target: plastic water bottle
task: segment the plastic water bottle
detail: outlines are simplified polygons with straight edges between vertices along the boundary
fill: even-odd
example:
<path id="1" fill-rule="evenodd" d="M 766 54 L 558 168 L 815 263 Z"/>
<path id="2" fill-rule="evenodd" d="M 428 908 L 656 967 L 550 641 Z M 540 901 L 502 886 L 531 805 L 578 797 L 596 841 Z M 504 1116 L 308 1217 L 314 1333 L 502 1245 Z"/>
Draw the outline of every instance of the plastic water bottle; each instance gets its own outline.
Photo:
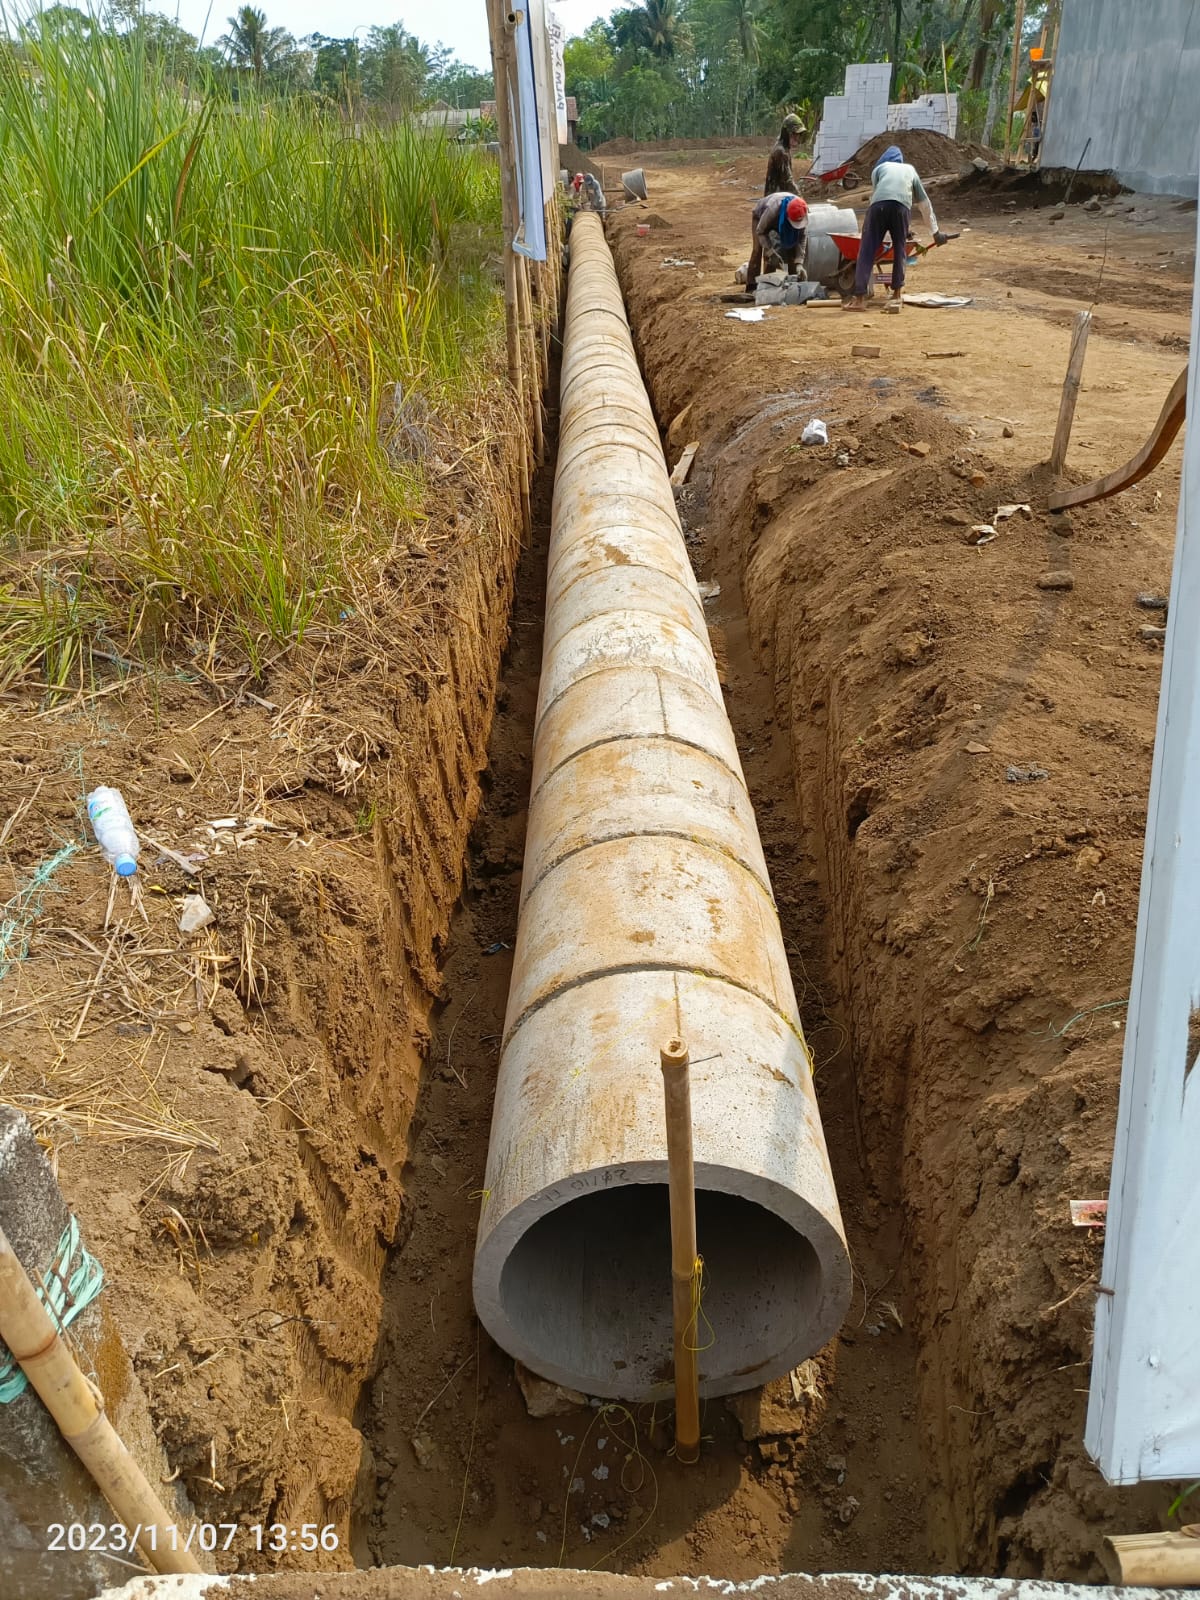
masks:
<path id="1" fill-rule="evenodd" d="M 137 871 L 137 859 L 140 853 L 140 844 L 121 793 L 113 787 L 100 786 L 87 795 L 86 801 L 88 814 L 97 841 L 106 859 L 119 876 L 130 877 Z"/>

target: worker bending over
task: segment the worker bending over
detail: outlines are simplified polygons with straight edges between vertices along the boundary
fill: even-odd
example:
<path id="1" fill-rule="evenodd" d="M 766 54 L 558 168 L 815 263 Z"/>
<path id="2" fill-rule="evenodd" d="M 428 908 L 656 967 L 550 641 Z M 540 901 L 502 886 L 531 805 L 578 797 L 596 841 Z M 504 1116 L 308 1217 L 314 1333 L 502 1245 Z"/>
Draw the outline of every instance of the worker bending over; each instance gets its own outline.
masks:
<path id="1" fill-rule="evenodd" d="M 783 121 L 778 140 L 770 151 L 763 194 L 765 199 L 778 192 L 797 193 L 792 170 L 792 152 L 799 144 L 806 131 L 799 117 L 790 113 Z"/>
<path id="2" fill-rule="evenodd" d="M 748 292 L 754 291 L 762 267 L 764 254 L 779 257 L 790 274 L 802 274 L 806 257 L 808 207 L 803 199 L 787 192 L 777 192 L 760 200 L 754 205 L 752 249 L 747 271 L 746 286 Z"/>
<path id="3" fill-rule="evenodd" d="M 914 206 L 924 214 L 936 244 L 943 244 L 947 237 L 940 232 L 931 203 L 915 167 L 904 162 L 900 148 L 893 146 L 885 150 L 872 174 L 872 200 L 865 215 L 856 268 L 854 294 L 843 304 L 846 310 L 864 308 L 871 273 L 885 237 L 890 237 L 893 255 L 891 299 L 897 310 L 901 304 L 906 268 L 906 254 L 911 215 Z"/>

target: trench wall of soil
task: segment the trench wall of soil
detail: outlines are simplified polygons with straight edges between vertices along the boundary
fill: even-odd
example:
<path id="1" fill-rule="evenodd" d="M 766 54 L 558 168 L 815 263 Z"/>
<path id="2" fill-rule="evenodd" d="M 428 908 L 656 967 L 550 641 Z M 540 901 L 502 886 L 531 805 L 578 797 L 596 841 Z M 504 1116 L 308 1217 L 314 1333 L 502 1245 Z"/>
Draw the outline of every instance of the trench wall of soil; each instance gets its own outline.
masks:
<path id="1" fill-rule="evenodd" d="M 1167 565 L 1113 504 L 1051 522 L 1038 473 L 998 474 L 964 418 L 946 414 L 928 377 L 870 383 L 821 349 L 827 310 L 797 312 L 787 334 L 725 324 L 696 280 L 723 261 L 699 223 L 663 221 L 650 246 L 634 237 L 635 211 L 608 224 L 648 385 L 673 463 L 688 440 L 700 441 L 693 492 L 708 499 L 708 534 L 721 584 L 740 584 L 754 651 L 774 682 L 777 726 L 790 743 L 796 810 L 807 853 L 826 864 L 824 942 L 850 1037 L 817 1067 L 819 1085 L 850 1077 L 860 1158 L 877 1227 L 900 1210 L 904 1235 L 900 1286 L 916 1317 L 920 1435 L 930 1484 L 930 1551 L 948 1570 L 1095 1580 L 1102 1574 L 1095 1552 L 1105 1523 L 1155 1525 L 1166 1496 L 1107 1489 L 1081 1445 L 1100 1246 L 1095 1235 L 1069 1226 L 1068 1199 L 1106 1194 L 1152 747 L 1157 660 L 1143 648 L 1083 663 L 1065 647 L 1099 624 L 1114 588 L 1166 584 Z M 1035 513 L 1006 524 L 1003 572 L 983 567 L 964 530 L 992 515 L 998 500 L 1033 502 Z M 807 453 L 798 434 L 812 414 L 836 419 L 833 447 Z"/>
<path id="2" fill-rule="evenodd" d="M 65 838 L 79 838 L 30 922 L 28 950 L 11 975 L 4 1014 L 4 1096 L 29 1112 L 52 1154 L 63 1193 L 107 1275 L 106 1302 L 147 1402 L 154 1432 L 198 1521 L 239 1525 L 237 1539 L 214 1558 L 218 1569 L 351 1564 L 350 1521 L 358 1483 L 374 1491 L 373 1463 L 353 1416 L 377 1361 L 383 1262 L 412 1225 L 407 1142 L 435 1005 L 444 997 L 439 963 L 479 797 L 521 542 L 522 436 L 510 426 L 432 491 L 426 514 L 390 556 L 370 617 L 292 656 L 254 684 L 220 664 L 77 699 L 48 713 L 32 694 L 6 696 L 0 806 L 12 818 L 6 863 L 19 883 Z M 119 897 L 113 921 L 105 916 L 110 875 L 80 827 L 81 780 L 119 782 L 146 846 L 140 872 L 145 919 Z M 248 1529 L 273 1523 L 335 1525 L 337 1551 L 259 1553 Z M 198 882 L 216 918 L 201 935 L 180 935 L 180 904 Z"/>

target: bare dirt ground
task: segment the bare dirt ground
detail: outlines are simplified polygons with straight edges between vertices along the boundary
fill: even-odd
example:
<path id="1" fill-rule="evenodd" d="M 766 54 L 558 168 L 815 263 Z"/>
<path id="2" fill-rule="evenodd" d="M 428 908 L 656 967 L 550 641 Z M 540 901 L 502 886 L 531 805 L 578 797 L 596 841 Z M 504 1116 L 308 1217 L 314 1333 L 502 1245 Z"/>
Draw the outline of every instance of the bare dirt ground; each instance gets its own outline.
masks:
<path id="1" fill-rule="evenodd" d="M 610 220 L 633 323 L 672 459 L 690 438 L 702 449 L 680 504 L 698 572 L 721 583 L 711 623 L 817 1063 L 824 1119 L 859 1278 L 853 1309 L 825 1367 L 825 1394 L 802 1432 L 747 1444 L 724 1405 L 709 1405 L 702 1465 L 684 1472 L 664 1452 L 650 1416 L 584 1410 L 538 1421 L 527 1415 L 510 1363 L 476 1328 L 470 1302 L 470 1257 L 515 926 L 541 618 L 541 550 L 526 557 L 465 898 L 449 937 L 447 993 L 413 1130 L 417 1207 L 409 1242 L 389 1268 L 383 1369 L 364 1419 L 381 1480 L 362 1551 L 378 1562 L 595 1565 L 643 1574 L 967 1570 L 1096 1578 L 1100 1527 L 1152 1525 L 1167 1497 L 1106 1491 L 1079 1446 L 1099 1239 L 1069 1226 L 1068 1199 L 1105 1193 L 1134 925 L 1159 661 L 1134 596 L 1167 586 L 1179 449 L 1153 479 L 1118 502 L 1050 523 L 1043 473 L 1080 283 L 1100 294 L 1071 462 L 1080 477 L 1112 466 L 1139 446 L 1185 356 L 1194 217 L 1166 202 L 1052 224 L 1031 198 L 936 195 L 944 226 L 971 230 L 916 271 L 912 287 L 971 293 L 970 311 L 848 315 L 834 308 L 777 309 L 758 327 L 725 320 L 762 158 L 737 152 L 630 151 L 621 160 L 647 168 L 652 202 Z M 1012 499 L 1034 506 L 978 550 L 965 533 Z M 805 450 L 799 430 L 813 414 L 830 422 L 830 448 Z M 1044 768 L 1045 778 L 1008 782 L 1007 767 Z M 851 343 L 880 344 L 878 359 L 850 357 Z M 1038 587 L 1052 569 L 1074 587 Z"/>
<path id="2" fill-rule="evenodd" d="M 973 296 L 967 310 L 845 313 L 836 307 L 777 308 L 758 326 L 729 321 L 719 298 L 745 255 L 751 177 L 743 159 L 653 173 L 650 210 L 666 225 L 636 239 L 632 209 L 610 227 L 647 376 L 674 455 L 689 438 L 701 440 L 695 495 L 704 501 L 704 549 L 734 623 L 744 614 L 790 756 L 801 847 L 823 889 L 823 944 L 849 1028 L 848 1048 L 821 1063 L 823 1085 L 849 1077 L 870 1215 L 903 1218 L 895 1267 L 917 1340 L 921 1448 L 932 1490 L 927 1531 L 933 1556 L 959 1568 L 1093 1578 L 1098 1522 L 1152 1516 L 1164 1499 L 1107 1491 L 1082 1454 L 1081 1437 L 1099 1239 L 1069 1226 L 1068 1199 L 1105 1194 L 1134 928 L 1160 657 L 1139 629 L 1162 618 L 1137 607 L 1140 592 L 1166 593 L 1178 489 L 1179 445 L 1154 477 L 1119 499 L 1057 519 L 1045 514 L 1045 470 L 1074 312 L 1094 302 L 1095 322 L 1069 462 L 1073 477 L 1093 477 L 1141 445 L 1186 357 L 1195 205 L 1130 197 L 1055 222 L 1035 189 L 997 195 L 940 184 L 933 191 L 942 226 L 963 235 L 912 272 L 910 287 Z M 1033 506 L 975 549 L 968 530 L 1014 500 Z M 829 423 L 831 445 L 810 452 L 798 437 L 812 415 Z M 879 357 L 853 356 L 854 344 L 879 346 Z"/>

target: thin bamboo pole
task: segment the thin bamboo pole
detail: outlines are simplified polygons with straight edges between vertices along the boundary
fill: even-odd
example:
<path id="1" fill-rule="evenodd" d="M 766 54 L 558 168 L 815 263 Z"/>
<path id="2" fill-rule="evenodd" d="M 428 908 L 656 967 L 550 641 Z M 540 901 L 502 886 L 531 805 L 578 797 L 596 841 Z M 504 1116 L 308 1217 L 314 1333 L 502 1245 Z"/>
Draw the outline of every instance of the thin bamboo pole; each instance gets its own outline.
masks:
<path id="1" fill-rule="evenodd" d="M 673 1346 L 676 1403 L 675 1430 L 677 1460 L 690 1465 L 698 1460 L 700 1441 L 697 1332 L 693 1310 L 693 1288 L 697 1259 L 697 1245 L 693 1149 L 688 1050 L 684 1042 L 674 1037 L 660 1051 L 665 1100 L 672 1250 Z"/>
<path id="2" fill-rule="evenodd" d="M 1060 474 L 1064 466 L 1080 387 L 1081 377 L 1092 319 L 1090 310 L 1078 313 L 1074 324 L 1067 372 L 1060 402 L 1060 407 L 1050 460 L 1051 473 Z"/>
<path id="3" fill-rule="evenodd" d="M 137 1546 L 153 1570 L 163 1573 L 202 1573 L 202 1567 L 188 1549 L 176 1548 L 174 1522 L 106 1416 L 96 1392 L 79 1367 L 5 1235 L 0 1228 L 0 1335 L 53 1417 L 67 1443 L 75 1451 L 126 1528 L 137 1535 Z"/>
<path id="4" fill-rule="evenodd" d="M 530 284 L 531 263 L 523 259 L 518 264 L 518 296 L 523 354 L 528 365 L 530 411 L 532 424 L 532 463 L 539 468 L 544 462 L 544 433 L 539 378 L 539 365 L 532 311 L 532 300 Z"/>
<path id="5" fill-rule="evenodd" d="M 1132 1586 L 1173 1587 L 1200 1587 L 1200 1524 L 1194 1524 L 1179 1530 L 1106 1538 L 1104 1545 L 1104 1564 L 1112 1582 Z"/>
<path id="6" fill-rule="evenodd" d="M 1010 88 L 1004 153 L 1006 162 L 1010 159 L 1012 140 L 1012 128 L 1018 89 L 1018 80 L 1025 9 L 1025 0 L 1017 0 L 1010 73 Z"/>

